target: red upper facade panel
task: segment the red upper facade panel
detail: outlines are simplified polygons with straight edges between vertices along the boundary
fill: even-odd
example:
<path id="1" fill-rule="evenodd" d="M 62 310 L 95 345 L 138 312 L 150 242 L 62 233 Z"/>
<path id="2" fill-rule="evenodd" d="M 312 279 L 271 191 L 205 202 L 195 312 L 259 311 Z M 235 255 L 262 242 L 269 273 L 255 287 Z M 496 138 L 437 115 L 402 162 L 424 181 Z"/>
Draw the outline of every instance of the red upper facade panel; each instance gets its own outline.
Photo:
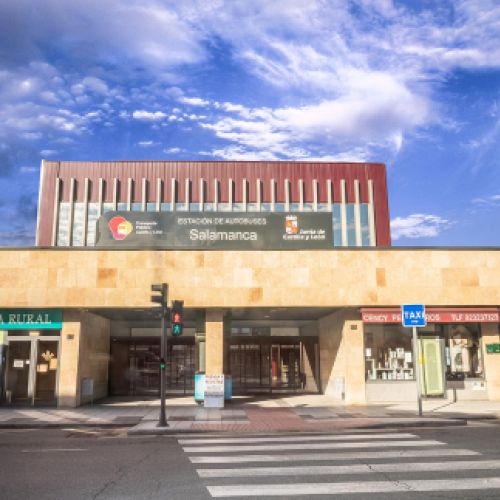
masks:
<path id="1" fill-rule="evenodd" d="M 299 203 L 302 184 L 303 203 L 314 202 L 314 186 L 316 181 L 318 203 L 327 203 L 331 184 L 332 202 L 341 202 L 341 180 L 345 181 L 347 204 L 355 201 L 355 180 L 359 181 L 360 203 L 367 203 L 369 198 L 368 180 L 372 181 L 373 187 L 377 242 L 377 246 L 390 246 L 388 202 L 385 165 L 380 163 L 349 163 L 254 161 L 107 161 L 87 162 L 44 161 L 41 172 L 39 217 L 37 232 L 37 245 L 50 247 L 55 208 L 58 202 L 70 201 L 70 187 L 73 179 L 73 202 L 83 202 L 85 197 L 85 186 L 87 178 L 87 202 L 97 202 L 99 198 L 99 183 L 102 178 L 103 202 L 113 202 L 115 182 L 117 202 L 128 202 L 129 178 L 132 186 L 131 202 L 142 202 L 143 184 L 146 183 L 146 202 L 157 202 L 158 179 L 162 180 L 161 202 L 172 202 L 172 179 L 175 179 L 176 202 L 186 202 L 186 180 L 189 180 L 189 203 L 200 202 L 200 184 L 203 188 L 203 202 L 214 202 L 216 186 L 218 203 L 227 203 L 233 191 L 233 203 L 243 202 L 245 185 L 249 204 L 258 201 L 260 188 L 260 202 L 271 203 L 273 185 L 275 193 L 274 202 L 285 202 L 285 181 L 289 181 L 290 203 Z M 59 178 L 59 200 L 56 200 L 56 183 Z"/>

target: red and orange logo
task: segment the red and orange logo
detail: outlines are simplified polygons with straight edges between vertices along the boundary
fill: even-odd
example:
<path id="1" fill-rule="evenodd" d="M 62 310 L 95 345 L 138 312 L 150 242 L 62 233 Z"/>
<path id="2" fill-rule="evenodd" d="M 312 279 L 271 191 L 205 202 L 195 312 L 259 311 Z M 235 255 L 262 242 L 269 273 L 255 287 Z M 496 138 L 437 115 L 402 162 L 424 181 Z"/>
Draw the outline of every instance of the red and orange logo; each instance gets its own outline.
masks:
<path id="1" fill-rule="evenodd" d="M 123 240 L 132 232 L 133 228 L 132 224 L 122 216 L 115 216 L 109 221 L 108 226 L 112 233 L 114 240 Z"/>

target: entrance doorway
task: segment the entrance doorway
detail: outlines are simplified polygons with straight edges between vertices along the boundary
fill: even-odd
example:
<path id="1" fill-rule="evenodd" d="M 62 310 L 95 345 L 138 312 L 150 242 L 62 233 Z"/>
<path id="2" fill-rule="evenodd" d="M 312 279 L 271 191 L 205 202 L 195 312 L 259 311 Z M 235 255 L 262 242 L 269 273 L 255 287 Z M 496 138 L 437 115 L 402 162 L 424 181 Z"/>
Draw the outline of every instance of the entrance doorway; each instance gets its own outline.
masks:
<path id="1" fill-rule="evenodd" d="M 422 360 L 421 389 L 423 396 L 440 397 L 444 395 L 445 389 L 445 365 L 444 340 L 438 336 L 423 336 L 419 338 L 419 349 Z"/>
<path id="2" fill-rule="evenodd" d="M 316 377 L 316 361 L 312 355 L 314 351 L 314 339 L 307 343 L 298 339 L 282 339 L 278 340 L 269 338 L 254 338 L 250 339 L 230 339 L 228 362 L 229 373 L 232 377 L 233 389 L 234 394 L 242 393 L 246 394 L 264 392 L 284 392 L 305 390 L 306 372 L 305 365 L 309 366 L 310 377 Z"/>
<path id="3" fill-rule="evenodd" d="M 57 382 L 59 351 L 59 337 L 39 337 L 17 336 L 13 338 L 8 336 L 8 346 L 6 380 L 6 401 L 16 404 L 57 404 Z"/>
<path id="4" fill-rule="evenodd" d="M 296 389 L 301 388 L 300 353 L 300 345 L 295 345 L 280 344 L 276 345 L 272 345 L 272 382 L 271 382 L 273 389 Z"/>
<path id="5" fill-rule="evenodd" d="M 110 395 L 151 396 L 158 396 L 160 392 L 160 338 L 111 338 L 110 391 Z M 166 392 L 173 394 L 191 394 L 194 390 L 195 356 L 195 347 L 194 338 L 173 339 L 169 338 L 167 350 L 166 381 Z"/>

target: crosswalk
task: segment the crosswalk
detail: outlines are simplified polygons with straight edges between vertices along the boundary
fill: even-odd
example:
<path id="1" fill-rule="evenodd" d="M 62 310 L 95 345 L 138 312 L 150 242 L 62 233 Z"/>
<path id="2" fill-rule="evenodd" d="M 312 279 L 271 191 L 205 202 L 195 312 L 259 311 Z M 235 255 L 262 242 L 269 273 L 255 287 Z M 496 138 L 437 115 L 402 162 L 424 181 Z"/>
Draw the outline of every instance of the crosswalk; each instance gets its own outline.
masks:
<path id="1" fill-rule="evenodd" d="M 191 437 L 178 440 L 212 497 L 308 497 L 319 495 L 395 494 L 390 498 L 401 498 L 401 494 L 433 492 L 449 492 L 449 498 L 455 498 L 453 491 L 474 491 L 480 499 L 480 492 L 497 493 L 500 499 L 500 460 L 485 459 L 479 452 L 463 448 L 453 448 L 441 441 L 421 438 L 416 434 L 405 432 L 363 432 L 343 434 L 302 434 L 266 436 L 212 437 Z"/>

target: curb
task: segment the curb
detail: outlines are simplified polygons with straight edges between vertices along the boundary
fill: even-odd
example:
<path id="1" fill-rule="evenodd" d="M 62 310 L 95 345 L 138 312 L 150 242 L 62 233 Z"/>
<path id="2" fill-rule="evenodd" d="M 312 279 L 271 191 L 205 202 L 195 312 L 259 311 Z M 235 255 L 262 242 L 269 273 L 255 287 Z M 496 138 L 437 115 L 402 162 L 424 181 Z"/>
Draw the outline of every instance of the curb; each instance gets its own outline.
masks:
<path id="1" fill-rule="evenodd" d="M 340 426 L 336 429 L 331 427 L 311 430 L 298 427 L 289 429 L 267 429 L 264 431 L 253 430 L 245 431 L 245 433 L 260 434 L 294 433 L 301 432 L 326 433 L 341 432 L 352 430 L 373 429 L 421 428 L 424 427 L 445 427 L 464 426 L 468 423 L 466 418 L 459 418 L 455 419 L 415 420 L 401 422 L 375 422 L 358 425 L 354 424 L 347 426 Z M 140 424 L 129 429 L 127 434 L 133 436 L 173 435 L 182 434 L 208 434 L 219 433 L 223 434 L 239 432 L 238 430 L 221 428 L 208 430 L 202 429 L 181 429 L 171 428 L 145 427 Z"/>
<path id="2" fill-rule="evenodd" d="M 100 423 L 62 422 L 53 423 L 49 422 L 35 422 L 33 423 L 18 423 L 4 424 L 0 423 L 0 430 L 5 429 L 55 429 L 68 427 L 75 428 L 117 428 L 130 427 L 135 425 L 130 423 L 116 423 L 104 422 Z"/>

